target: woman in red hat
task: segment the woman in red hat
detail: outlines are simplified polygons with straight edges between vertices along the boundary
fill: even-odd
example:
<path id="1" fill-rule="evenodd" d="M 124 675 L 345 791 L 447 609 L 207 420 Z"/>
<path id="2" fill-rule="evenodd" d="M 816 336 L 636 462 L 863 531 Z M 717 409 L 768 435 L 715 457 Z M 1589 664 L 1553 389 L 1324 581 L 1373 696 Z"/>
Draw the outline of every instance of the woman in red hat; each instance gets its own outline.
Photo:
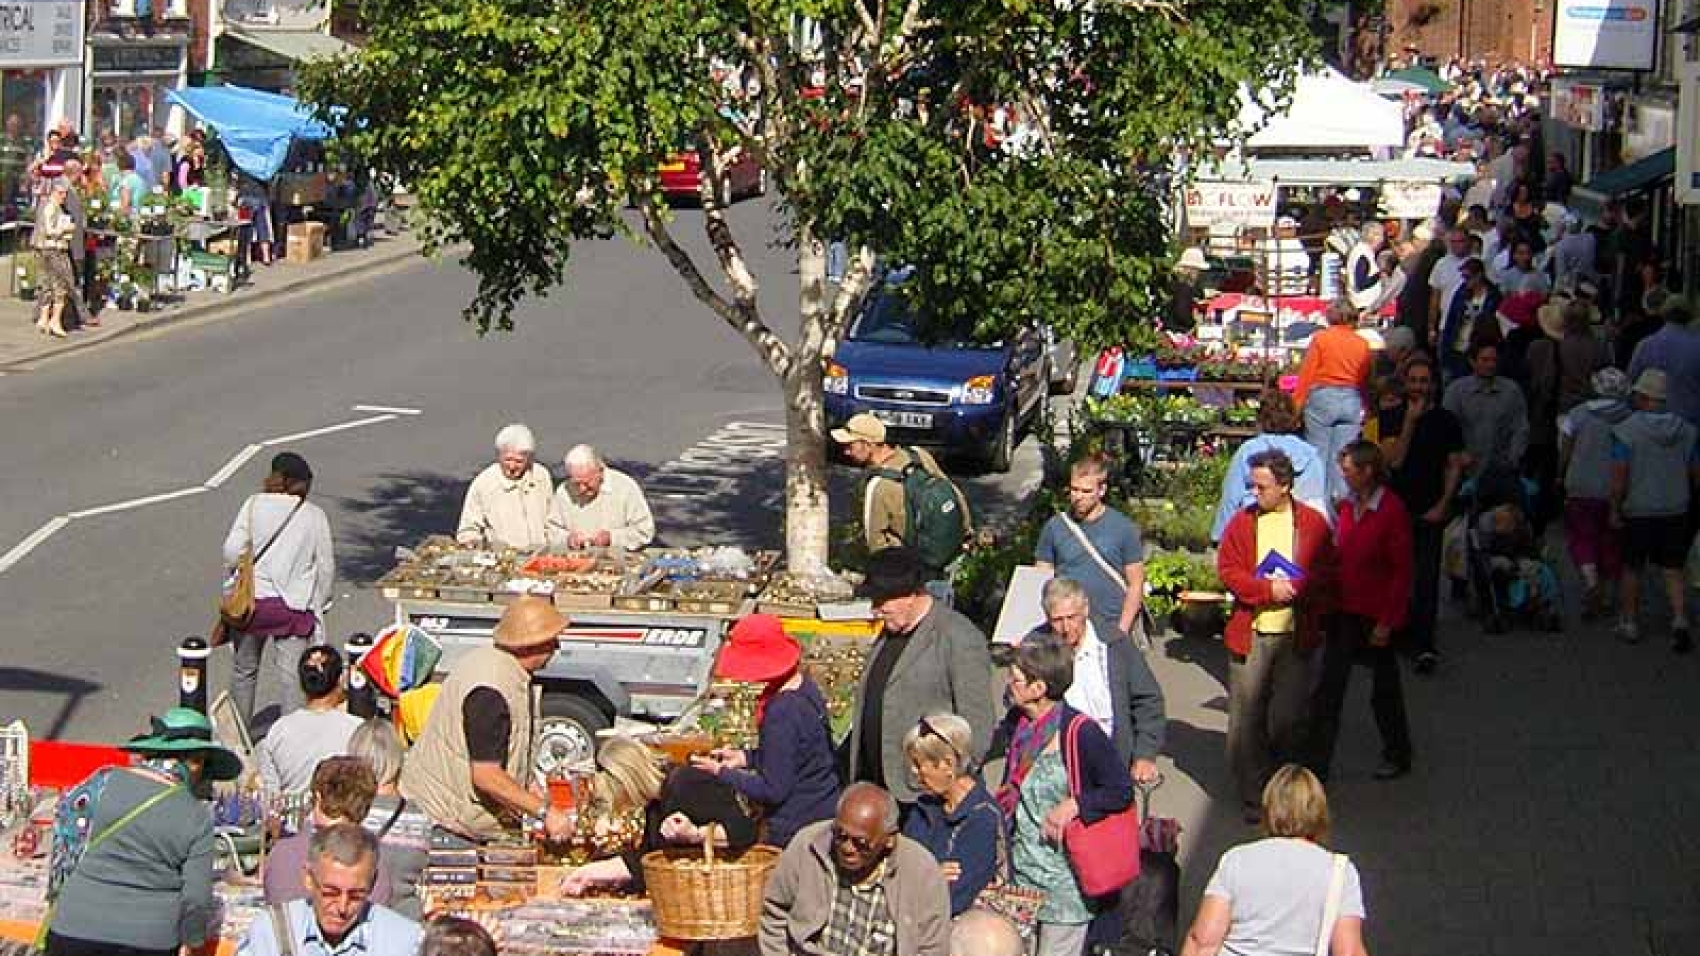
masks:
<path id="1" fill-rule="evenodd" d="M 723 749 L 692 759 L 695 766 L 716 776 L 764 809 L 766 833 L 764 842 L 783 848 L 804 825 L 833 817 L 841 786 L 824 695 L 815 682 L 800 669 L 801 649 L 797 641 L 785 632 L 778 618 L 768 615 L 752 615 L 737 622 L 717 661 L 716 676 L 721 679 L 764 684 L 755 715 L 760 739 L 755 750 Z"/>

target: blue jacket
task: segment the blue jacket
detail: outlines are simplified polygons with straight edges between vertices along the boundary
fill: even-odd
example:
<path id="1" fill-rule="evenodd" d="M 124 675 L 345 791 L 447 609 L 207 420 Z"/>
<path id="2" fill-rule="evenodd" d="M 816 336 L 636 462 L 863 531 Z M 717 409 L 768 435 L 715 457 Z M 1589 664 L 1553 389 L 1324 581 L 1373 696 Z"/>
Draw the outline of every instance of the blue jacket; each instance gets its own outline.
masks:
<path id="1" fill-rule="evenodd" d="M 783 848 L 803 825 L 834 817 L 841 786 L 824 696 L 812 679 L 805 677 L 801 686 L 792 691 L 781 691 L 767 703 L 759 731 L 759 746 L 747 753 L 749 769 L 723 771 L 721 778 L 744 796 L 764 807 L 767 826 L 765 843 Z"/>
<path id="2" fill-rule="evenodd" d="M 983 784 L 977 783 L 954 812 L 947 812 L 941 799 L 929 794 L 923 795 L 915 805 L 903 827 L 903 834 L 927 848 L 940 863 L 956 861 L 962 868 L 958 878 L 949 884 L 952 917 L 957 916 L 971 907 L 984 888 L 995 879 L 1007 879 L 1007 842 L 1001 867 L 998 846 L 1008 838 L 1002 811 Z"/>

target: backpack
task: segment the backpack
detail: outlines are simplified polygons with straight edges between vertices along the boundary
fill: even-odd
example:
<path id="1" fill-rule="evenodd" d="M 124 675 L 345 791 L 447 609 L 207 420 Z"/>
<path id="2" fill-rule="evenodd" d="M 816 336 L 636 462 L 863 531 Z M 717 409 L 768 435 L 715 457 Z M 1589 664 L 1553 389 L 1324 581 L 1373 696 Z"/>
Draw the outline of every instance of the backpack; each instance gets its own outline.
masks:
<path id="1" fill-rule="evenodd" d="M 910 448 L 910 464 L 900 472 L 884 469 L 874 470 L 875 475 L 903 485 L 905 508 L 905 527 L 904 544 L 916 551 L 923 564 L 932 569 L 942 569 L 954 561 L 962 549 L 971 525 L 965 499 L 948 477 L 930 472 L 923 464 L 917 451 Z"/>

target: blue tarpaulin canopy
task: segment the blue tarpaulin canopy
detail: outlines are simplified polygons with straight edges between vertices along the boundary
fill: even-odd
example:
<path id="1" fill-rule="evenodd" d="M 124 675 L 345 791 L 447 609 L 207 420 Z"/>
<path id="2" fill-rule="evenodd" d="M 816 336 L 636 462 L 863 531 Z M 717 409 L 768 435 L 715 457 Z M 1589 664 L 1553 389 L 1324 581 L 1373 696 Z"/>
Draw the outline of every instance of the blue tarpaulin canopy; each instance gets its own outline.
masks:
<path id="1" fill-rule="evenodd" d="M 214 129 L 237 167 L 243 172 L 262 181 L 270 181 L 283 165 L 293 139 L 320 141 L 331 137 L 331 129 L 313 118 L 306 107 L 294 98 L 236 86 L 218 86 L 167 91 L 167 96 L 200 121 Z"/>

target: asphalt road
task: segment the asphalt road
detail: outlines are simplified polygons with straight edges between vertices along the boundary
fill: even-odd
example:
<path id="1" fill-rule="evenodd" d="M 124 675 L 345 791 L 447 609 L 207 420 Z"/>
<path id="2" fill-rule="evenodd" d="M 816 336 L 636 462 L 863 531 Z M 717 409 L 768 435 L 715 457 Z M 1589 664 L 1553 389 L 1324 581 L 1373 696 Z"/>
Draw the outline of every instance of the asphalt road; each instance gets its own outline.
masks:
<path id="1" fill-rule="evenodd" d="M 313 496 L 330 514 L 339 562 L 338 599 L 329 619 L 333 638 L 387 624 L 392 612 L 366 585 L 389 567 L 396 547 L 453 527 L 467 481 L 491 459 L 494 432 L 511 419 L 531 423 L 553 470 L 569 445 L 588 441 L 641 479 L 662 467 L 670 488 L 694 489 L 688 496 L 654 500 L 664 540 L 684 544 L 726 540 L 770 547 L 781 540 L 778 512 L 768 507 L 782 486 L 782 461 L 773 442 L 783 418 L 778 388 L 741 339 L 697 304 L 658 254 L 616 241 L 586 244 L 577 252 L 567 288 L 521 309 L 516 331 L 479 337 L 458 315 L 476 287 L 471 275 L 453 264 L 418 263 L 285 304 L 104 346 L 0 379 L 0 556 L 54 518 L 199 486 L 218 475 L 246 446 L 386 415 L 356 405 L 419 410 L 264 448 L 214 489 L 73 519 L 1 573 L 0 719 L 23 718 L 36 736 L 84 740 L 121 739 L 176 698 L 174 645 L 184 636 L 204 632 L 214 606 L 221 541 L 242 499 L 259 485 L 269 456 L 287 446 L 305 455 L 317 473 Z M 764 279 L 763 304 L 771 317 L 795 316 L 797 284 L 784 249 L 770 240 L 776 218 L 765 201 L 737 206 L 734 223 Z M 968 481 L 977 505 L 996 510 L 1036 476 L 1037 453 L 1029 439 L 1012 474 Z M 701 255 L 699 212 L 679 210 L 679 236 Z M 215 693 L 229 664 L 227 651 L 215 656 Z M 839 494 L 834 512 L 848 514 L 854 499 Z"/>

